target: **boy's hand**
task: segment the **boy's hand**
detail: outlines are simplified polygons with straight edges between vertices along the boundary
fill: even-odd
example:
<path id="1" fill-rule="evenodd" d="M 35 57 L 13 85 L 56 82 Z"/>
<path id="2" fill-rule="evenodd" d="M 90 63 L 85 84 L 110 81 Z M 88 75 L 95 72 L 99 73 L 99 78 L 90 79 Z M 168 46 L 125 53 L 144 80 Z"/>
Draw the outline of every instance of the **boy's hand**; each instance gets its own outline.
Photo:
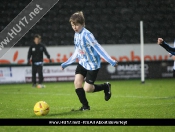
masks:
<path id="1" fill-rule="evenodd" d="M 27 61 L 27 65 L 30 65 L 30 61 L 31 60 Z"/>
<path id="2" fill-rule="evenodd" d="M 158 38 L 157 44 L 160 44 L 158 45 L 162 44 L 163 40 L 162 38 Z"/>
<path id="3" fill-rule="evenodd" d="M 52 63 L 52 59 L 49 59 L 49 62 Z"/>
<path id="4" fill-rule="evenodd" d="M 117 64 L 113 67 L 117 67 L 118 66 L 118 62 Z"/>
<path id="5" fill-rule="evenodd" d="M 118 66 L 118 62 L 116 62 L 116 65 L 113 66 L 116 67 Z"/>
<path id="6" fill-rule="evenodd" d="M 175 62 L 175 56 L 172 56 L 172 58 Z"/>
<path id="7" fill-rule="evenodd" d="M 61 70 L 64 70 L 64 67 L 63 69 L 61 65 Z"/>
<path id="8" fill-rule="evenodd" d="M 168 56 L 170 57 L 174 56 L 173 55 L 169 53 Z"/>

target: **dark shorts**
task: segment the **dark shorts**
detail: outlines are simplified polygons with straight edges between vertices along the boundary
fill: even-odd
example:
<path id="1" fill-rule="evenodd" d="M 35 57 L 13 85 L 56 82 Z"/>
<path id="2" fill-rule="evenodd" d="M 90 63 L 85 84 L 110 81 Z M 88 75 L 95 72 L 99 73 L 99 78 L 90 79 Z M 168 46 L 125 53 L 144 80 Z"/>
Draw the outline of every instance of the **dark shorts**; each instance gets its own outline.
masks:
<path id="1" fill-rule="evenodd" d="M 96 80 L 99 69 L 95 70 L 88 70 L 84 68 L 84 67 L 79 64 L 78 64 L 76 69 L 75 74 L 80 74 L 84 76 L 85 79 L 86 77 L 86 80 L 85 81 L 90 84 L 94 84 L 95 80 Z"/>

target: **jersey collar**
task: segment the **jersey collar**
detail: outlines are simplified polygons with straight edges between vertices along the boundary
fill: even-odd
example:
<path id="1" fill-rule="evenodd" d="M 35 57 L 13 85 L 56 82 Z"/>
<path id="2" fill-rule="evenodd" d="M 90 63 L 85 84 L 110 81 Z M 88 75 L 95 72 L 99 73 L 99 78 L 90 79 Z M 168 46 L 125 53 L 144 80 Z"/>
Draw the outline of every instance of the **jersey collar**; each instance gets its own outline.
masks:
<path id="1" fill-rule="evenodd" d="M 81 31 L 78 33 L 81 34 L 83 32 L 84 28 L 84 26 Z"/>

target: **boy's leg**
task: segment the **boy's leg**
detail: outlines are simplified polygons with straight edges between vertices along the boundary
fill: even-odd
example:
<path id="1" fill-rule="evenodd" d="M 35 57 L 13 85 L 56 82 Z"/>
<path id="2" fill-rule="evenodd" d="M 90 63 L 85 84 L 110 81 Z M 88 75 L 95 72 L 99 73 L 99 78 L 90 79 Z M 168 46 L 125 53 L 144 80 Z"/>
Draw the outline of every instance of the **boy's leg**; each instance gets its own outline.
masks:
<path id="1" fill-rule="evenodd" d="M 105 96 L 105 100 L 108 101 L 111 97 L 112 93 L 111 95 L 111 84 L 108 82 L 106 82 L 106 83 L 98 85 L 94 85 L 95 89 L 94 88 L 94 92 L 98 92 L 99 91 L 104 90 Z"/>
<path id="2" fill-rule="evenodd" d="M 111 97 L 111 84 L 107 82 L 103 84 L 98 84 L 100 85 L 94 84 L 94 83 L 96 79 L 99 69 L 91 71 L 89 71 L 87 72 L 85 85 L 84 86 L 85 91 L 88 92 L 95 92 L 104 91 L 105 95 L 105 100 L 108 101 Z"/>
<path id="3" fill-rule="evenodd" d="M 86 98 L 86 96 L 85 92 L 83 88 L 84 77 L 86 73 L 86 70 L 80 65 L 78 65 L 76 71 L 75 79 L 74 81 L 75 91 L 79 99 L 82 104 L 82 108 L 81 106 L 80 110 L 90 110 L 90 108 L 88 102 Z"/>
<path id="4" fill-rule="evenodd" d="M 38 69 L 39 80 L 39 84 L 36 86 L 39 88 L 44 88 L 46 86 L 42 84 L 43 82 L 43 65 L 39 65 L 36 67 L 38 67 L 37 71 Z"/>
<path id="5" fill-rule="evenodd" d="M 39 65 L 38 68 L 39 81 L 39 84 L 42 84 L 43 82 L 43 66 L 41 65 Z"/>
<path id="6" fill-rule="evenodd" d="M 111 92 L 111 84 L 108 82 L 107 82 L 103 84 L 97 84 L 99 85 L 95 84 L 90 84 L 86 82 L 85 83 L 84 87 L 85 91 L 90 93 L 95 92 L 104 91 L 105 95 L 105 100 L 108 101 L 111 97 L 112 93 Z"/>
<path id="7" fill-rule="evenodd" d="M 32 79 L 33 87 L 36 87 L 36 76 L 37 70 L 36 65 L 32 64 Z"/>

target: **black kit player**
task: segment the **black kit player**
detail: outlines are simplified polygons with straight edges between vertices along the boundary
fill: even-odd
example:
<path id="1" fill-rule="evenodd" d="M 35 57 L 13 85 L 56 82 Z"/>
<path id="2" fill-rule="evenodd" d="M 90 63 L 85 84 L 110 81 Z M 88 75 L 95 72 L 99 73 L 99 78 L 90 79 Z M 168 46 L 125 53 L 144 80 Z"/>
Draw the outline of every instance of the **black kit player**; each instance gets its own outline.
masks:
<path id="1" fill-rule="evenodd" d="M 174 55 L 175 55 L 175 47 L 172 47 L 168 44 L 162 38 L 158 38 L 157 43 L 158 44 L 163 47 L 166 50 L 170 53 L 170 57 L 172 57 L 174 61 L 175 61 L 175 56 Z M 175 64 L 174 64 L 174 68 L 173 68 L 173 77 L 175 77 Z M 175 62 L 174 62 L 175 63 Z"/>
<path id="2" fill-rule="evenodd" d="M 52 62 L 50 58 L 50 56 L 46 49 L 46 48 L 41 42 L 41 36 L 39 34 L 35 34 L 37 35 L 34 35 L 34 42 L 30 47 L 28 51 L 28 53 L 27 60 L 28 60 L 27 64 L 30 64 L 30 60 L 32 56 L 32 83 L 33 83 L 32 87 L 44 88 L 46 86 L 42 84 L 43 82 L 43 52 L 46 55 L 50 62 Z M 36 74 L 37 72 L 39 76 L 39 81 L 37 86 L 36 82 Z"/>
<path id="3" fill-rule="evenodd" d="M 157 44 L 161 46 L 166 50 L 173 55 L 175 55 L 175 47 L 172 47 L 168 44 L 161 38 L 159 38 L 158 37 Z"/>

